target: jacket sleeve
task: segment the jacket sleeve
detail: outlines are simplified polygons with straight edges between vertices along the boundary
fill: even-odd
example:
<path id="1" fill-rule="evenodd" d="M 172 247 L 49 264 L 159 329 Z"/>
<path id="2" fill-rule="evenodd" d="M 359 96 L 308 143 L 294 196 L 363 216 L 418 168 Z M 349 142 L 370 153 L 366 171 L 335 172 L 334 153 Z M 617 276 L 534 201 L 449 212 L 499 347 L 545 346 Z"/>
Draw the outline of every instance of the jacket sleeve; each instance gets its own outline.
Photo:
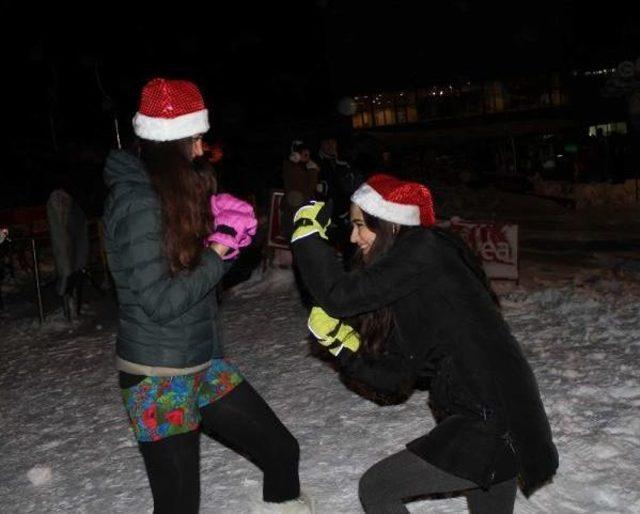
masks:
<path id="1" fill-rule="evenodd" d="M 295 262 L 306 285 L 315 301 L 330 315 L 337 318 L 345 318 L 371 311 L 390 305 L 423 285 L 425 274 L 437 271 L 435 262 L 430 266 L 430 253 L 425 247 L 422 231 L 405 234 L 399 238 L 387 254 L 374 263 L 360 270 L 346 272 L 336 258 L 331 247 L 316 234 L 298 240 L 292 244 Z"/>
<path id="2" fill-rule="evenodd" d="M 362 355 L 343 350 L 338 356 L 338 360 L 341 373 L 357 381 L 378 392 L 389 394 L 408 390 L 414 386 L 416 375 L 406 359 L 399 355 L 386 355 L 375 360 L 364 359 Z"/>
<path id="3" fill-rule="evenodd" d="M 203 299 L 216 285 L 227 270 L 227 266 L 216 253 L 207 249 L 203 253 L 201 262 L 194 270 L 171 276 L 167 259 L 165 255 L 157 204 L 137 208 L 135 213 L 128 215 L 121 228 L 123 233 L 117 238 L 125 243 L 121 247 L 123 261 L 131 268 L 129 286 L 145 313 L 151 320 L 160 324 L 165 324 L 177 318 Z"/>

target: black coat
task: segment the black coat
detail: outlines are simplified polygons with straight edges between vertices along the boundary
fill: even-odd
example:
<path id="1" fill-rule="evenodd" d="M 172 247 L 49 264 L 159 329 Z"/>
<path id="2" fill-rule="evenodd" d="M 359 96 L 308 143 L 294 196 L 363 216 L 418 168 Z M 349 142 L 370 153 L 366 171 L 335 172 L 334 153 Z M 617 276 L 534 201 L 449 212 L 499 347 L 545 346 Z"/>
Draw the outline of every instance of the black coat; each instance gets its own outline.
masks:
<path id="1" fill-rule="evenodd" d="M 345 272 L 326 243 L 316 235 L 297 240 L 293 246 L 295 260 L 305 282 L 316 302 L 334 317 L 345 318 L 389 306 L 393 314 L 395 325 L 387 344 L 388 354 L 374 361 L 344 350 L 339 356 L 344 371 L 367 385 L 384 392 L 392 392 L 420 378 L 431 379 L 430 401 L 434 410 L 440 414 L 437 425 L 432 431 L 407 445 L 408 449 L 444 471 L 472 481 L 485 488 L 496 482 L 519 475 L 523 491 L 527 495 L 552 477 L 558 465 L 558 457 L 534 375 L 520 347 L 493 301 L 485 284 L 474 270 L 466 250 L 454 243 L 455 239 L 438 231 L 417 227 L 403 230 L 388 253 L 364 269 Z"/>

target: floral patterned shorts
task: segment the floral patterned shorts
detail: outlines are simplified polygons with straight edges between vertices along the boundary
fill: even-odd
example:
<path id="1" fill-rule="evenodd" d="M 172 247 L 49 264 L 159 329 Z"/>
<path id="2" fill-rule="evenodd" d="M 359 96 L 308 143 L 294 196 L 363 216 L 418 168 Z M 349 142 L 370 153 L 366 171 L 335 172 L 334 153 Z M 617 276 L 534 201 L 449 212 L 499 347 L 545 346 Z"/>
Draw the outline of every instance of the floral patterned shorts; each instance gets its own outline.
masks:
<path id="1" fill-rule="evenodd" d="M 213 403 L 228 393 L 244 379 L 236 368 L 223 359 L 214 359 L 210 367 L 194 374 L 165 377 L 149 376 L 132 386 L 121 390 L 126 409 L 137 440 L 141 442 L 157 441 L 167 437 L 196 430 L 200 423 L 200 408 Z"/>

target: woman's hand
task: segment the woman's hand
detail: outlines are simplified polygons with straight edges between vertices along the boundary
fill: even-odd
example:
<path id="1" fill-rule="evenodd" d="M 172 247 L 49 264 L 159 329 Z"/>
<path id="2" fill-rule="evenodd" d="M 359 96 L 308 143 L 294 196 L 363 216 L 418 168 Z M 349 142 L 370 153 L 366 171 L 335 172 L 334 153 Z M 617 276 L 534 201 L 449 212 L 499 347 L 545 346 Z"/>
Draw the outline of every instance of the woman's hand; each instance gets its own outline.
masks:
<path id="1" fill-rule="evenodd" d="M 311 332 L 317 339 L 319 343 L 327 348 L 329 352 L 336 356 L 345 348 L 354 353 L 360 348 L 360 339 L 359 335 L 354 328 L 338 319 L 331 317 L 320 307 L 317 306 L 312 308 L 308 321 L 308 327 Z"/>
<path id="2" fill-rule="evenodd" d="M 294 217 L 294 231 L 291 238 L 292 243 L 297 240 L 302 239 L 313 234 L 318 233 L 321 238 L 327 240 L 326 231 L 331 221 L 330 217 L 332 208 L 332 201 L 324 202 L 312 201 L 307 204 L 299 208 Z"/>
<path id="3" fill-rule="evenodd" d="M 230 248 L 220 243 L 214 243 L 209 246 L 209 247 L 212 251 L 216 252 L 220 257 L 224 258 L 225 254 L 226 255 Z"/>
<path id="4" fill-rule="evenodd" d="M 211 248 L 225 259 L 230 259 L 238 255 L 239 249 L 250 244 L 257 228 L 257 220 L 252 206 L 246 202 L 224 193 L 211 196 L 211 209 L 214 220 L 214 231 L 207 239 L 208 244 L 217 243 L 221 247 Z M 220 253 L 224 246 L 228 251 Z"/>

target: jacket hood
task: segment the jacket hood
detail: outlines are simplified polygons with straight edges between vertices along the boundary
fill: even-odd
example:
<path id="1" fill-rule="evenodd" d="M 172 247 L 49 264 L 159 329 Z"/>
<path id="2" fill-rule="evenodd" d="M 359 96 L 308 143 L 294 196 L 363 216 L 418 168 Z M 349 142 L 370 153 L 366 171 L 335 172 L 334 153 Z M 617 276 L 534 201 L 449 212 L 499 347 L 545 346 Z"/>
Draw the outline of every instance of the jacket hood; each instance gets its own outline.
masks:
<path id="1" fill-rule="evenodd" d="M 107 157 L 103 174 L 104 181 L 109 189 L 118 182 L 126 182 L 149 183 L 150 179 L 144 168 L 144 166 L 140 159 L 128 152 L 123 150 L 112 150 Z"/>

